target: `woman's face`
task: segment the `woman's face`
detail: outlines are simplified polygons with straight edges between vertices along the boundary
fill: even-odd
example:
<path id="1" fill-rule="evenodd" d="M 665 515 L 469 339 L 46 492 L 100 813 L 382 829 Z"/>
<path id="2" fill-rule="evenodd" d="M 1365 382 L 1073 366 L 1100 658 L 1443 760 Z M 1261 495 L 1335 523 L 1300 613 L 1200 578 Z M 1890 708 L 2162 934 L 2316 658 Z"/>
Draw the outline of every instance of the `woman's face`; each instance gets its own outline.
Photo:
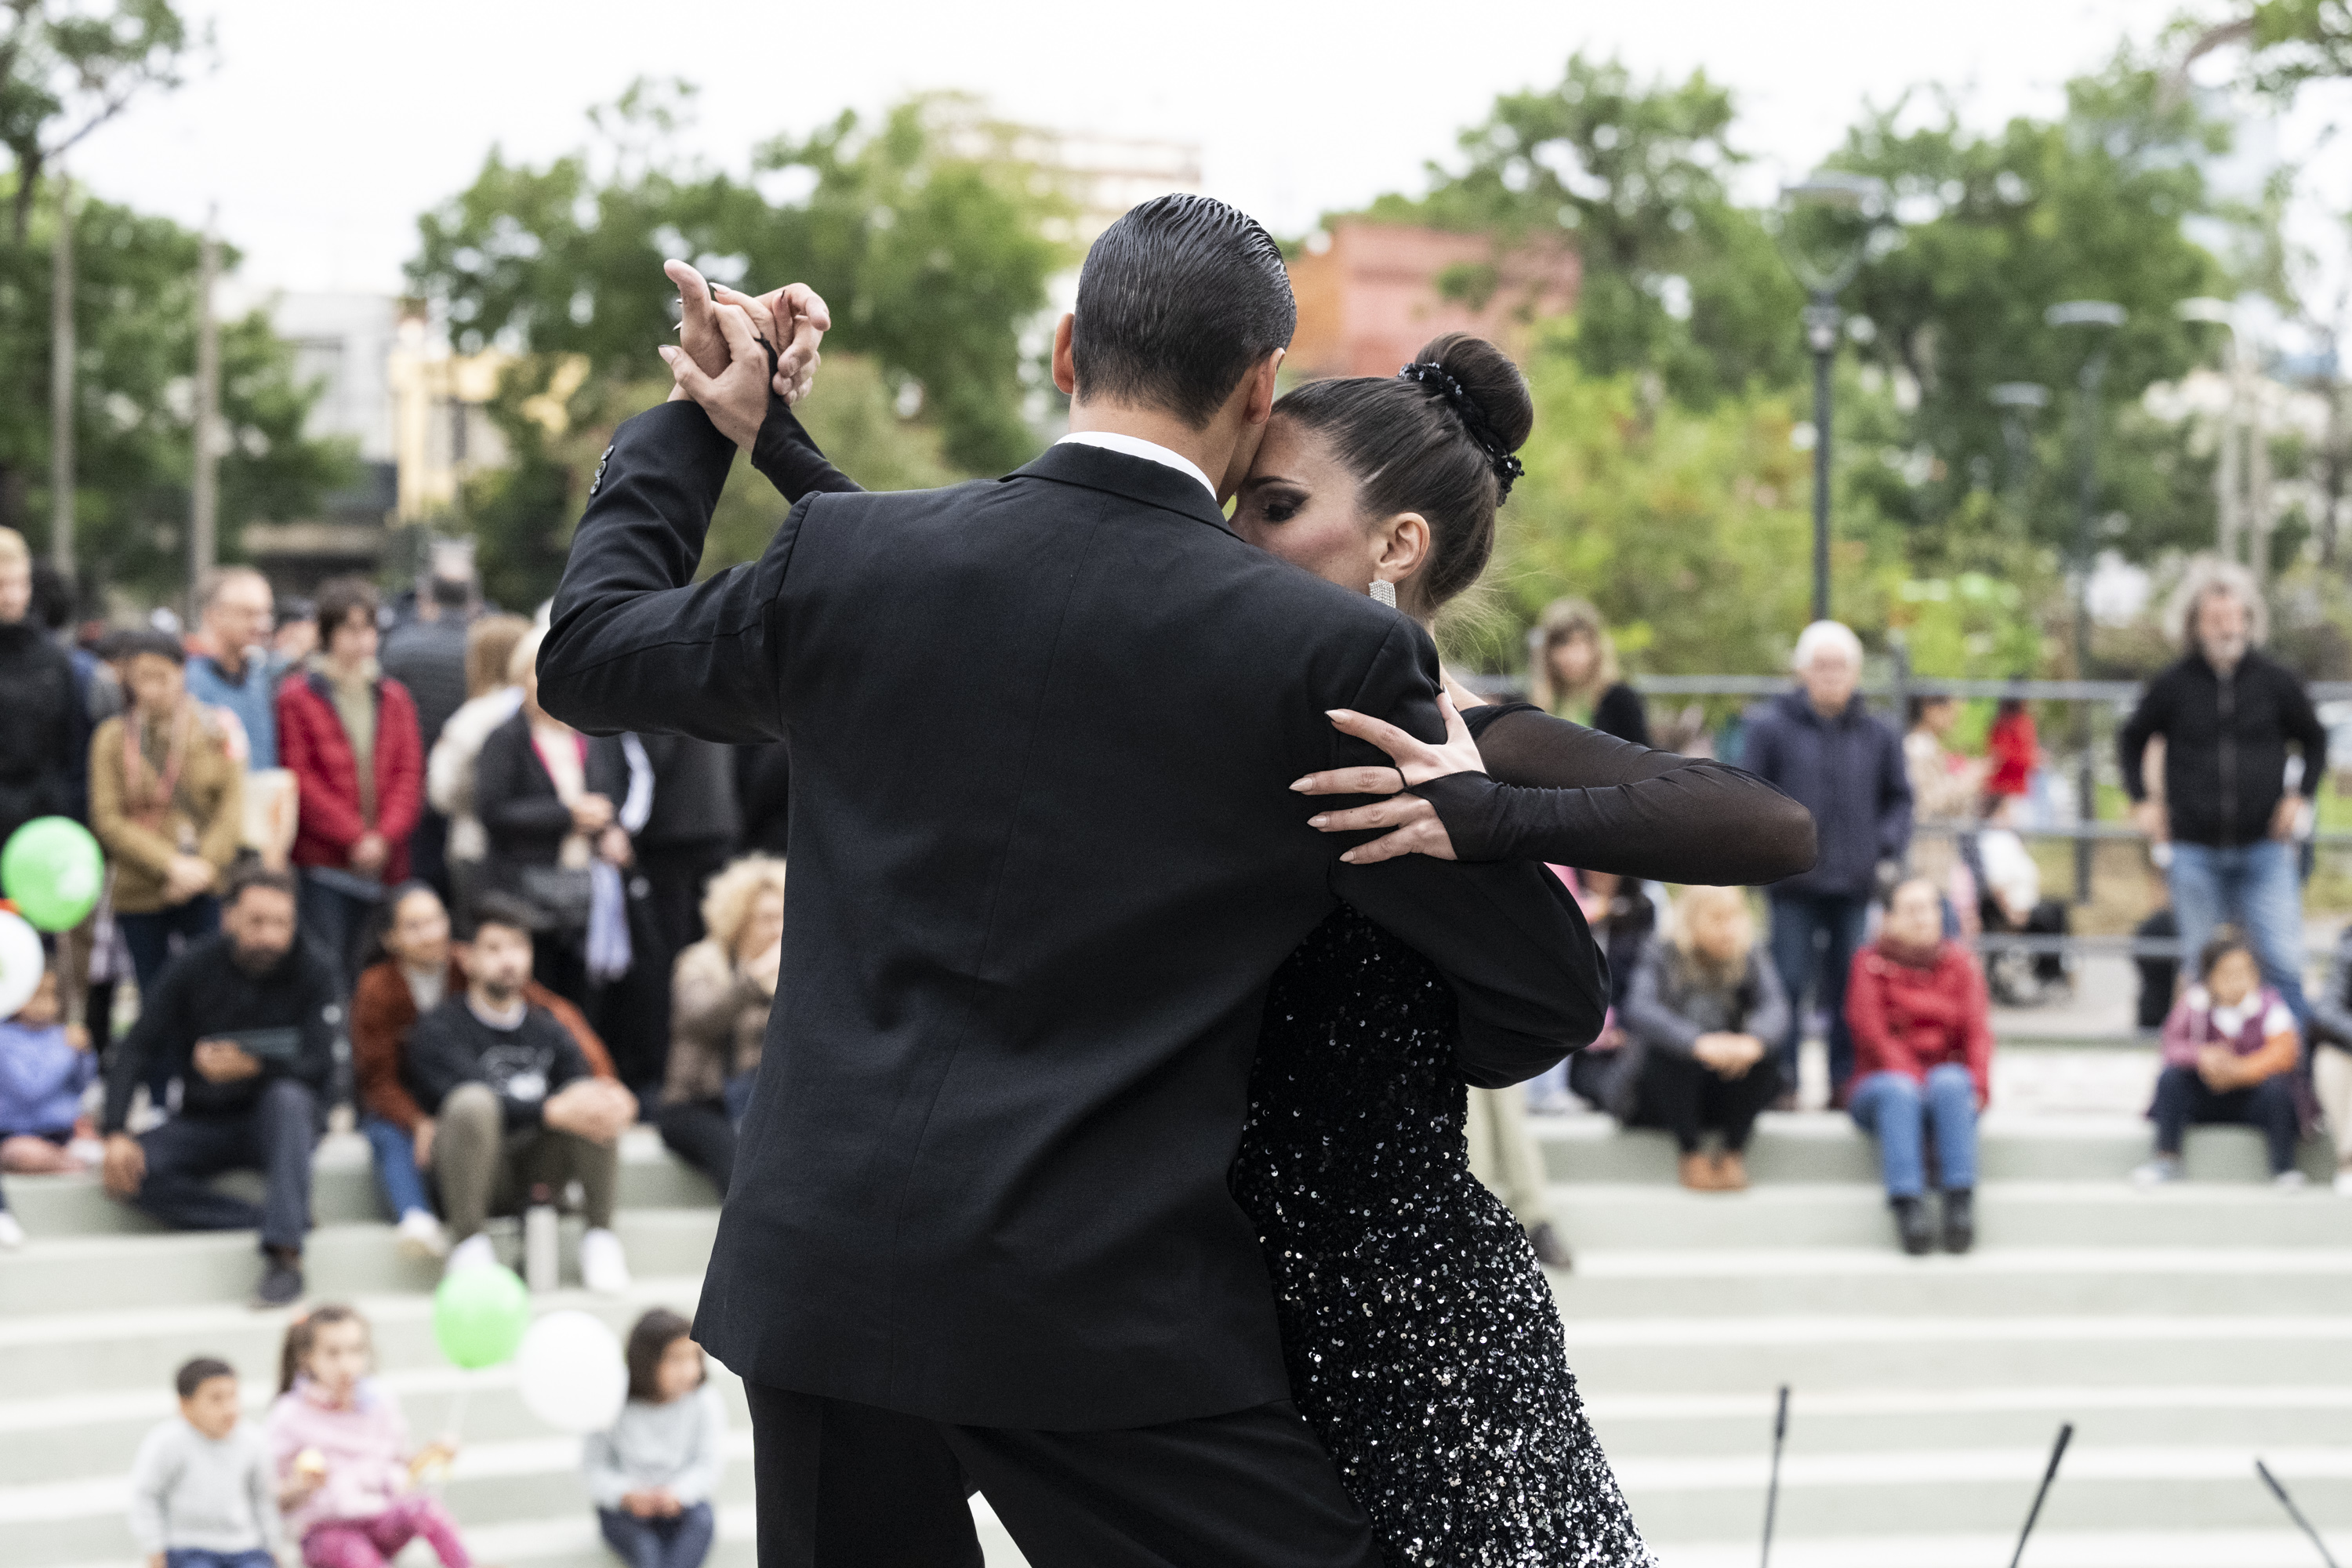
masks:
<path id="1" fill-rule="evenodd" d="M 152 714 L 167 713 L 177 706 L 185 686 L 183 667 L 158 654 L 142 653 L 130 659 L 124 678 L 136 704 L 142 711 Z"/>
<path id="2" fill-rule="evenodd" d="M 378 649 L 379 635 L 373 613 L 364 605 L 355 605 L 341 623 L 336 625 L 328 642 L 327 653 L 330 659 L 338 663 L 354 664 L 374 657 Z"/>
<path id="3" fill-rule="evenodd" d="M 1690 928 L 1692 941 L 1700 956 L 1714 964 L 1727 965 L 1744 957 L 1748 944 L 1748 922 L 1744 907 L 1727 899 L 1705 902 L 1694 913 Z"/>
<path id="4" fill-rule="evenodd" d="M 1359 484 L 1320 434 L 1305 428 L 1296 420 L 1277 414 L 1269 421 L 1253 465 L 1237 495 L 1233 527 L 1242 539 L 1352 592 L 1365 594 L 1373 581 L 1380 550 L 1371 521 L 1358 508 Z"/>
<path id="5" fill-rule="evenodd" d="M 1582 688 L 1592 677 L 1598 663 L 1598 652 L 1594 640 L 1588 633 L 1579 631 L 1571 633 L 1552 645 L 1549 657 L 1553 679 L 1560 686 L 1573 689 Z"/>
<path id="6" fill-rule="evenodd" d="M 1922 707 L 1919 725 L 1932 735 L 1940 739 L 1950 731 L 1958 719 L 1959 709 L 1956 700 L 1943 700 L 1927 703 Z"/>
<path id="7" fill-rule="evenodd" d="M 386 944 L 398 963 L 412 970 L 425 971 L 446 968 L 449 956 L 451 933 L 448 916 L 439 899 L 429 891 L 414 892 L 402 900 L 387 934 Z"/>
<path id="8" fill-rule="evenodd" d="M 738 962 L 745 962 L 766 952 L 782 940 L 784 920 L 784 901 L 782 892 L 772 888 L 761 890 L 753 900 L 735 944 L 734 955 Z"/>
<path id="9" fill-rule="evenodd" d="M 1905 884 L 1895 894 L 1884 926 L 1887 935 L 1901 946 L 1921 950 L 1937 944 L 1944 935 L 1940 898 L 1932 885 L 1917 881 Z"/>
<path id="10" fill-rule="evenodd" d="M 2252 954 L 2242 950 L 2227 952 L 2213 968 L 2206 979 L 2207 988 L 2217 1005 L 2225 1007 L 2238 1005 L 2254 992 L 2260 982 L 2259 970 Z"/>

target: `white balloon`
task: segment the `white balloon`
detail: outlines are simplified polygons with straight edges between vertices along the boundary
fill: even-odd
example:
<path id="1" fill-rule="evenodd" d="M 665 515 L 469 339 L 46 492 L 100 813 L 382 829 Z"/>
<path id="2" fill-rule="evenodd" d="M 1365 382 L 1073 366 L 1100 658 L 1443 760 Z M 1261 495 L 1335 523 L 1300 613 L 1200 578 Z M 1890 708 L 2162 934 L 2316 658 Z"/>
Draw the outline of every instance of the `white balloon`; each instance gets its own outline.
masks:
<path id="1" fill-rule="evenodd" d="M 0 1020 L 12 1016 L 26 1005 L 36 992 L 46 965 L 38 931 L 21 916 L 12 911 L 0 910 Z"/>
<path id="2" fill-rule="evenodd" d="M 550 1426 L 572 1434 L 585 1435 L 608 1429 L 617 1418 L 626 1396 L 627 1373 L 619 1340 L 601 1320 L 580 1310 L 560 1310 L 537 1319 L 524 1334 L 514 1363 L 519 1391 L 527 1408 Z"/>

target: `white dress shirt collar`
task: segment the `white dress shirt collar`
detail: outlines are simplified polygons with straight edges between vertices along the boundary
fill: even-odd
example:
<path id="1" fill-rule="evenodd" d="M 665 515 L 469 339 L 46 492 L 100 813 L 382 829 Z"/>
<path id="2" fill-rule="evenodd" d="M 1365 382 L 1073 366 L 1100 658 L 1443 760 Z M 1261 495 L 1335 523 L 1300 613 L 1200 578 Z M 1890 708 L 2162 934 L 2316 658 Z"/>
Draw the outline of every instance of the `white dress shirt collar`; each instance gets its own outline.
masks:
<path id="1" fill-rule="evenodd" d="M 1215 485 L 1199 467 L 1173 450 L 1142 438 L 1120 433 L 1106 431 L 1074 431 L 1060 438 L 1059 444 L 1076 443 L 1103 448 L 1161 464 L 1194 479 L 1208 491 L 1213 505 L 1218 505 Z"/>

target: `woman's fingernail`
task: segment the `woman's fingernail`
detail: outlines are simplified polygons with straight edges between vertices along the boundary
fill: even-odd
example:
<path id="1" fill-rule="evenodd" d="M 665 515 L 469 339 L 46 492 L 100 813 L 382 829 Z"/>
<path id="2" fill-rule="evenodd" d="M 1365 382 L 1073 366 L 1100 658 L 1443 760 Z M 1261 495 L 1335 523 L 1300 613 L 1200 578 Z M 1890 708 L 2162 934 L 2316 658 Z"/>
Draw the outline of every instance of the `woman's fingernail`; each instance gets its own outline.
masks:
<path id="1" fill-rule="evenodd" d="M 1312 783 L 1312 777 L 1308 776 L 1300 778 L 1288 787 L 1291 791 L 1303 793 L 1308 790 Z"/>
<path id="2" fill-rule="evenodd" d="M 1319 814 L 1309 818 L 1309 826 L 1319 828 L 1327 825 L 1329 819 L 1328 815 Z"/>
<path id="3" fill-rule="evenodd" d="M 1355 863 L 1356 856 L 1355 850 L 1344 851 L 1339 858 L 1341 861 L 1351 864 Z"/>

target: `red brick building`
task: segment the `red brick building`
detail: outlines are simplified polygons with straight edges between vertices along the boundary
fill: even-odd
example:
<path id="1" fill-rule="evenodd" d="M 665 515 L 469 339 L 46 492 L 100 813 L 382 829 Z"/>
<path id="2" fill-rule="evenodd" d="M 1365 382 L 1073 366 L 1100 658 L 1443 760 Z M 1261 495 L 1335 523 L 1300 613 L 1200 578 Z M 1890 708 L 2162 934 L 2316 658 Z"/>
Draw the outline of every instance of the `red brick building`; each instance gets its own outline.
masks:
<path id="1" fill-rule="evenodd" d="M 1490 237 L 1349 218 L 1334 224 L 1323 249 L 1301 257 L 1290 267 L 1299 320 L 1286 367 L 1299 380 L 1338 375 L 1388 375 L 1411 360 L 1423 342 L 1445 331 L 1478 331 L 1523 359 L 1530 322 L 1573 310 L 1580 279 L 1580 258 L 1563 244 L 1527 247 L 1499 258 Z M 1493 267 L 1497 285 L 1479 310 L 1444 296 L 1439 280 L 1452 268 Z"/>

